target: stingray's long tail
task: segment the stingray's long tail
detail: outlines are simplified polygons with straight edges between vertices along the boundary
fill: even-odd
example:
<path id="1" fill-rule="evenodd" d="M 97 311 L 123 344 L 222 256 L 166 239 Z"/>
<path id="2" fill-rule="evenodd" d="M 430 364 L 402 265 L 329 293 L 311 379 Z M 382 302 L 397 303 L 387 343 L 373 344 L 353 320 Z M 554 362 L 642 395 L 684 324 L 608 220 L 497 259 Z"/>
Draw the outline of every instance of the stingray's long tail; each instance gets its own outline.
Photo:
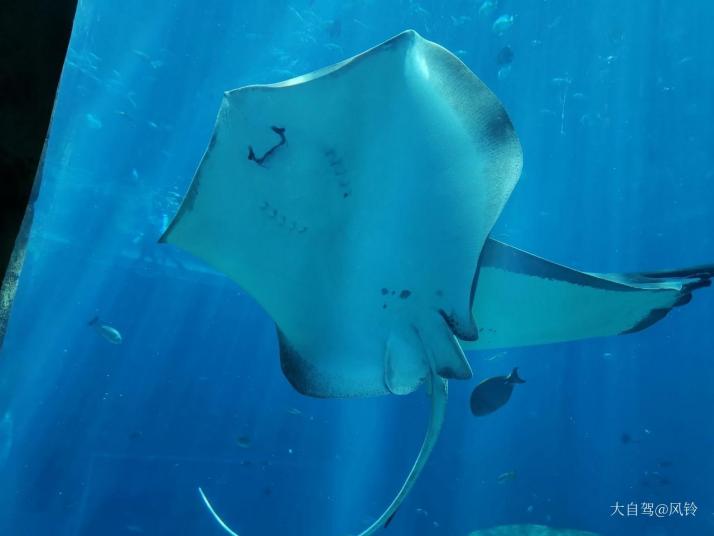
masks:
<path id="1" fill-rule="evenodd" d="M 431 453 L 440 433 L 443 424 L 448 396 L 448 388 L 447 381 L 432 372 L 430 388 L 431 411 L 429 425 L 419 453 L 412 468 L 400 490 L 388 507 L 374 523 L 357 536 L 370 536 L 389 524 L 403 501 L 410 492 L 423 469 Z M 202 489 L 199 486 L 198 490 L 203 500 L 213 517 L 224 530 L 232 536 L 239 536 L 221 518 L 215 511 Z"/>
<path id="2" fill-rule="evenodd" d="M 199 486 L 198 490 L 201 497 L 204 502 L 212 515 L 217 522 L 226 532 L 232 536 L 240 536 L 232 530 L 220 517 L 215 511 L 208 499 L 201 488 Z"/>
<path id="3" fill-rule="evenodd" d="M 357 536 L 368 536 L 373 534 L 390 523 L 401 504 L 412 489 L 416 481 L 420 475 L 437 441 L 443 424 L 448 396 L 448 382 L 436 374 L 432 372 L 430 388 L 431 411 L 429 425 L 419 453 L 412 468 L 400 490 L 392 502 L 380 517 L 370 526 Z"/>

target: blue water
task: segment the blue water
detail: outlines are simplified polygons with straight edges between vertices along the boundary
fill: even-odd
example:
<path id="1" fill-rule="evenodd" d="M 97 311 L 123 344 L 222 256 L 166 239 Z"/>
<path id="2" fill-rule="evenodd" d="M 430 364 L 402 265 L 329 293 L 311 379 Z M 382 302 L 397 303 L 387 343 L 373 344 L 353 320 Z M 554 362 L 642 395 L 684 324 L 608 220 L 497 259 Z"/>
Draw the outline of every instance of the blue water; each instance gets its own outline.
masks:
<path id="1" fill-rule="evenodd" d="M 274 82 L 341 60 L 410 27 L 455 52 L 503 100 L 523 144 L 526 169 L 493 234 L 516 246 L 579 269 L 611 273 L 713 263 L 714 96 L 714 5 L 705 2 L 529 1 L 502 0 L 492 13 L 479 15 L 480 2 L 452 0 L 409 2 L 306 0 L 259 2 L 81 1 L 58 94 L 27 259 L 0 362 L 0 534 L 9 536 L 215 535 L 222 534 L 195 491 L 201 484 L 224 517 L 242 535 L 336 536 L 357 533 L 381 513 L 411 465 L 426 425 L 428 405 L 424 394 L 361 400 L 314 400 L 295 393 L 280 372 L 273 323 L 234 283 L 177 251 L 155 243 L 178 206 L 209 139 L 223 91 L 246 84 Z M 704 288 L 692 302 L 644 332 L 621 337 L 514 350 L 489 361 L 494 352 L 470 353 L 475 379 L 451 382 L 446 426 L 424 474 L 385 534 L 453 536 L 500 524 L 535 523 L 594 531 L 604 535 L 698 536 L 714 534 L 714 366 L 714 291 Z M 503 410 L 476 420 L 467 408 L 471 388 L 483 378 L 508 372 L 515 365 L 527 380 Z M 699 511 L 688 517 L 611 517 L 611 505 L 631 502 L 695 502 Z M 122 332 L 123 344 L 112 345 L 86 324 L 95 315 Z M 510 72 L 498 74 L 497 53 L 507 44 L 514 51 Z M 500 36 L 491 27 L 502 14 L 514 14 L 514 25 Z M 515 470 L 515 480 L 499 484 L 499 474 Z"/>

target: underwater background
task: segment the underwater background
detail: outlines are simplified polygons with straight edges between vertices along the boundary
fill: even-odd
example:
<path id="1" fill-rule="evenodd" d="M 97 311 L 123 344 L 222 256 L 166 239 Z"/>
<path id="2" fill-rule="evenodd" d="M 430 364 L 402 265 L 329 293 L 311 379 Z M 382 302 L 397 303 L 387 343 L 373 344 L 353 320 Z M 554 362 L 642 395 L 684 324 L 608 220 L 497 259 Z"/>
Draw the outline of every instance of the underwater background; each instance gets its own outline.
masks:
<path id="1" fill-rule="evenodd" d="M 290 387 L 280 370 L 273 322 L 236 284 L 181 252 L 156 242 L 178 207 L 207 144 L 224 90 L 248 84 L 276 82 L 339 61 L 411 27 L 454 52 L 495 92 L 508 111 L 524 148 L 524 173 L 492 235 L 515 246 L 578 269 L 601 272 L 631 272 L 714 263 L 714 98 L 714 3 L 690 1 L 398 1 L 356 0 L 191 1 L 81 0 L 50 128 L 27 258 L 0 359 L 0 535 L 224 535 L 197 495 L 200 484 L 222 516 L 240 535 L 342 535 L 358 533 L 382 512 L 411 466 L 427 423 L 428 401 L 421 391 L 409 396 L 354 400 L 318 400 L 301 396 Z M 603 535 L 694 536 L 714 534 L 714 328 L 714 292 L 706 289 L 646 331 L 621 337 L 529 348 L 468 353 L 475 379 L 450 382 L 450 401 L 443 433 L 421 479 L 386 531 L 393 535 L 461 535 L 496 525 L 533 523 L 592 531 Z M 468 402 L 472 388 L 484 378 L 508 373 L 515 365 L 526 380 L 505 408 L 483 419 L 471 415 Z M 696 503 L 696 515 L 617 517 L 611 505 L 632 503 Z M 121 333 L 122 344 L 113 344 L 88 325 L 95 316 Z"/>

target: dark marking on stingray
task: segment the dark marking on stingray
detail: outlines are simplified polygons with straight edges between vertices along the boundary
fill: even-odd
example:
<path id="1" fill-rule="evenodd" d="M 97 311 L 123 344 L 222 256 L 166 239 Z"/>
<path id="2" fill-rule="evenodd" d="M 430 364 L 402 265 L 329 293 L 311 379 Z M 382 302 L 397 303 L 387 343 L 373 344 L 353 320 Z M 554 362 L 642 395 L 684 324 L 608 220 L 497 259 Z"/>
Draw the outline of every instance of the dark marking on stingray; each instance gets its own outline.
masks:
<path id="1" fill-rule="evenodd" d="M 651 310 L 649 314 L 641 320 L 636 325 L 629 329 L 622 332 L 621 334 L 628 334 L 637 332 L 645 329 L 651 326 L 666 316 L 671 309 L 672 308 L 656 308 Z"/>
<path id="2" fill-rule="evenodd" d="M 325 388 L 328 384 L 313 364 L 303 358 L 290 343 L 277 325 L 276 327 L 279 345 L 281 367 L 285 376 L 293 387 L 299 392 L 304 395 L 325 398 L 330 398 L 329 390 Z"/>
<path id="3" fill-rule="evenodd" d="M 259 206 L 259 210 L 268 218 L 277 222 L 282 227 L 287 227 L 289 231 L 294 231 L 300 233 L 307 231 L 307 227 L 300 225 L 297 221 L 289 220 L 287 216 L 276 208 L 271 206 L 267 201 L 263 201 Z"/>
<path id="4" fill-rule="evenodd" d="M 462 375 L 458 374 L 452 367 L 447 366 L 443 366 L 437 370 L 438 375 L 446 379 L 462 379 Z"/>
<path id="5" fill-rule="evenodd" d="M 269 149 L 265 153 L 262 157 L 257 157 L 254 151 L 252 146 L 249 145 L 249 150 L 248 159 L 256 162 L 257 165 L 264 167 L 263 164 L 278 148 L 286 143 L 285 128 L 275 126 L 271 126 L 271 129 L 280 137 L 280 141 L 275 145 Z"/>
<path id="6" fill-rule="evenodd" d="M 454 315 L 446 313 L 443 309 L 439 309 L 439 313 L 442 317 L 453 334 L 460 339 L 466 341 L 475 341 L 478 337 L 478 331 L 474 325 L 472 329 L 468 329 L 461 325 Z"/>
<path id="7" fill-rule="evenodd" d="M 678 278 L 687 279 L 691 278 L 704 279 L 710 279 L 714 277 L 714 265 L 703 265 L 682 269 L 666 270 L 651 272 L 645 272 L 628 274 L 628 277 L 633 278 L 638 277 L 646 279 L 644 280 Z"/>
<path id="8" fill-rule="evenodd" d="M 343 198 L 347 198 L 351 195 L 350 194 L 349 192 L 346 192 L 343 194 Z"/>
<path id="9" fill-rule="evenodd" d="M 386 309 L 387 308 L 387 304 L 385 302 L 382 307 L 384 309 Z"/>
<path id="10" fill-rule="evenodd" d="M 685 305 L 691 302 L 693 295 L 688 292 L 682 295 L 674 302 L 673 307 L 677 307 Z"/>
<path id="11" fill-rule="evenodd" d="M 503 109 L 499 109 L 496 113 L 493 114 L 485 126 L 488 138 L 499 143 L 512 139 L 514 135 L 514 128 L 510 119 L 507 114 Z"/>
<path id="12" fill-rule="evenodd" d="M 705 288 L 711 286 L 711 279 L 707 278 L 698 280 L 692 283 L 688 283 L 684 285 L 684 289 L 689 292 L 702 288 Z"/>
<path id="13" fill-rule="evenodd" d="M 399 297 L 402 299 L 406 299 L 411 295 L 411 291 L 407 289 L 401 291 Z"/>
<path id="14" fill-rule="evenodd" d="M 439 289 L 438 288 L 435 292 L 436 296 L 441 297 L 443 297 L 443 290 Z"/>
<path id="15" fill-rule="evenodd" d="M 383 528 L 387 528 L 390 524 L 396 515 L 399 510 L 399 508 L 396 509 L 389 517 L 383 526 Z"/>
<path id="16" fill-rule="evenodd" d="M 395 295 L 396 293 L 396 291 L 392 290 L 391 293 L 391 295 Z"/>
<path id="17" fill-rule="evenodd" d="M 488 266 L 526 275 L 540 277 L 546 279 L 552 279 L 604 290 L 623 291 L 638 291 L 642 289 L 631 287 L 605 279 L 594 278 L 584 273 L 566 268 L 490 238 L 485 241 L 479 262 L 479 266 Z"/>
<path id="18" fill-rule="evenodd" d="M 381 294 L 383 295 L 387 295 L 389 292 L 390 291 L 386 288 L 382 288 L 381 290 Z"/>

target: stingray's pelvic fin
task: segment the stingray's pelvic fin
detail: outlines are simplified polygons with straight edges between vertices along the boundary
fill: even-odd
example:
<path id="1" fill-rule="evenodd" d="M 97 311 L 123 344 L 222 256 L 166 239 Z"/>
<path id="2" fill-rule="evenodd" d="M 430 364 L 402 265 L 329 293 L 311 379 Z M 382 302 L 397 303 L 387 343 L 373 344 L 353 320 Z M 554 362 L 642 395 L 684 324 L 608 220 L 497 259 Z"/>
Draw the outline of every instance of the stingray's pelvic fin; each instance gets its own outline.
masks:
<path id="1" fill-rule="evenodd" d="M 429 425 L 419 453 L 415 462 L 402 487 L 388 507 L 375 522 L 356 536 L 369 536 L 388 526 L 402 503 L 413 487 L 428 459 L 438 438 L 443 424 L 448 396 L 448 384 L 445 380 L 432 371 L 430 382 L 431 411 Z M 198 490 L 201 497 L 213 517 L 226 532 L 232 536 L 239 536 L 221 518 L 216 512 L 201 488 L 199 486 Z"/>

